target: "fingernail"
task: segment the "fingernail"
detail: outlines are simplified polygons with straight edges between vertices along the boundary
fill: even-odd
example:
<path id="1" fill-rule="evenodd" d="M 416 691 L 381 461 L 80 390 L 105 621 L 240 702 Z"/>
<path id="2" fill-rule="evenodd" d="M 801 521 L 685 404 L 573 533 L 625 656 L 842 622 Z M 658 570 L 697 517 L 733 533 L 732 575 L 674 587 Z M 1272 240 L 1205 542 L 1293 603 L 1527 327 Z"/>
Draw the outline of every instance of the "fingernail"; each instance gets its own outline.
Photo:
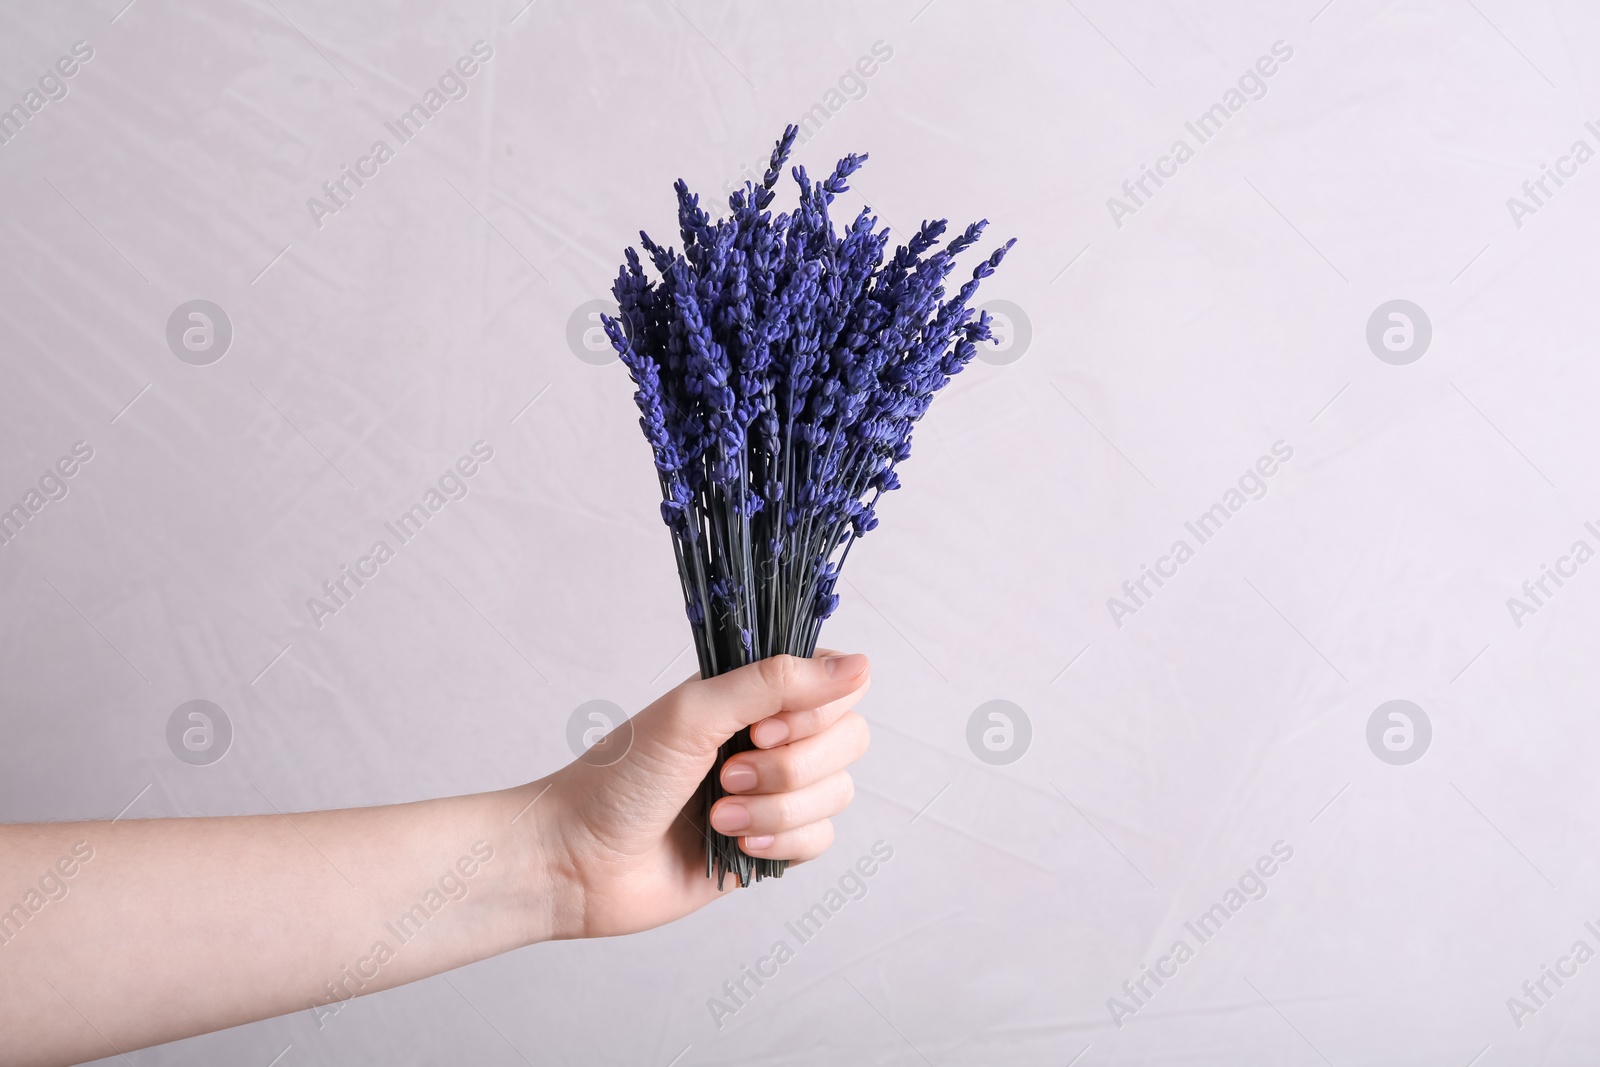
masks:
<path id="1" fill-rule="evenodd" d="M 724 788 L 731 792 L 742 792 L 754 788 L 757 782 L 757 775 L 753 768 L 741 763 L 726 766 L 722 776 Z"/>
<path id="2" fill-rule="evenodd" d="M 824 659 L 824 666 L 830 676 L 839 679 L 850 679 L 860 674 L 867 668 L 867 658 L 861 653 L 832 657 Z"/>
<path id="3" fill-rule="evenodd" d="M 760 747 L 771 747 L 781 743 L 789 736 L 789 726 L 785 721 L 775 718 L 770 718 L 757 724 L 752 731 L 752 740 Z"/>
<path id="4" fill-rule="evenodd" d="M 743 804 L 723 804 L 716 807 L 711 820 L 714 828 L 725 834 L 732 834 L 749 826 L 751 821 L 748 809 Z"/>
<path id="5" fill-rule="evenodd" d="M 758 835 L 747 837 L 743 839 L 743 843 L 746 850 L 758 850 L 770 847 L 774 841 L 774 835 Z"/>

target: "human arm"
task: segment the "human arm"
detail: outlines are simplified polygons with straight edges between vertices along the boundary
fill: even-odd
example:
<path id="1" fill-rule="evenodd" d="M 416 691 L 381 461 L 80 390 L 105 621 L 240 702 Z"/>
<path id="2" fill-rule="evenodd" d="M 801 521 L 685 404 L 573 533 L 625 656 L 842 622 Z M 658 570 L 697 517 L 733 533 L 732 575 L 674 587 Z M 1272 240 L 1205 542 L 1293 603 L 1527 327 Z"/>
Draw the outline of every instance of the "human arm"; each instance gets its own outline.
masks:
<path id="1" fill-rule="evenodd" d="M 705 873 L 698 788 L 723 739 L 756 722 L 757 749 L 731 759 L 722 774 L 728 792 L 712 814 L 720 830 L 744 833 L 750 854 L 804 861 L 832 843 L 830 819 L 853 795 L 846 767 L 867 747 L 866 723 L 850 709 L 870 684 L 864 656 L 811 660 L 777 657 L 716 678 L 684 682 L 617 728 L 631 737 L 625 757 L 605 764 L 581 759 L 545 778 L 514 789 L 390 806 L 278 815 L 0 826 L 0 1063 L 38 1065 L 77 1062 L 307 1008 L 323 1019 L 347 998 L 400 985 L 538 941 L 636 932 L 677 919 L 720 895 Z M 723 820 L 741 806 L 750 813 L 744 828 Z"/>

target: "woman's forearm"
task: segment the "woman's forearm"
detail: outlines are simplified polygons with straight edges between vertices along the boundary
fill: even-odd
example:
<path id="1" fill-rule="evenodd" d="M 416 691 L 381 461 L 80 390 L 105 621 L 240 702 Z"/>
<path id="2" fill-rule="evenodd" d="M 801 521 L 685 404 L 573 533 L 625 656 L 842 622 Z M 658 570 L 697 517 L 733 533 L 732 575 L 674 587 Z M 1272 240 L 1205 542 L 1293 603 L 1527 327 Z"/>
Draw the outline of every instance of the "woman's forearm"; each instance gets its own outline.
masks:
<path id="1" fill-rule="evenodd" d="M 0 826 L 0 1067 L 45 1067 L 97 1058 L 307 1008 L 325 1026 L 347 1001 L 545 939 L 632 933 L 672 921 L 735 889 L 706 877 L 703 781 L 726 739 L 755 723 L 754 748 L 728 760 L 709 820 L 751 855 L 802 863 L 826 850 L 834 835 L 830 819 L 849 803 L 853 787 L 845 768 L 867 749 L 867 724 L 852 708 L 870 685 L 866 657 L 826 654 L 816 659 L 776 656 L 711 679 L 686 681 L 622 723 L 580 759 L 542 780 L 511 790 L 385 807 L 260 816 Z"/>
<path id="2" fill-rule="evenodd" d="M 0 1035 L 0 1062 L 26 1064 L 95 1058 L 297 1010 L 311 1009 L 324 1026 L 346 999 L 412 981 L 556 935 L 564 893 L 548 869 L 539 845 L 543 783 L 517 789 L 393 806 L 281 815 L 0 826 Z"/>

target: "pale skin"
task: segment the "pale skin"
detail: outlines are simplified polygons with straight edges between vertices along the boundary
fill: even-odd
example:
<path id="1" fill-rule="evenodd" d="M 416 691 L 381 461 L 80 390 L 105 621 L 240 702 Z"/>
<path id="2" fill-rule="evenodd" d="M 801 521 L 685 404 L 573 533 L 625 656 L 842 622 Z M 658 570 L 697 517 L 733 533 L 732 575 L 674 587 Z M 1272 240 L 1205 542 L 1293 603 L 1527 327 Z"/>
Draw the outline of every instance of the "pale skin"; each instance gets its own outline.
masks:
<path id="1" fill-rule="evenodd" d="M 687 915 L 721 895 L 706 873 L 698 789 L 721 742 L 751 724 L 757 749 L 732 758 L 721 772 L 727 795 L 712 808 L 712 823 L 754 856 L 803 862 L 821 854 L 834 839 L 831 821 L 854 797 L 848 767 L 868 746 L 867 723 L 853 709 L 871 684 L 867 658 L 819 651 L 817 658 L 776 657 L 709 680 L 687 680 L 638 713 L 589 755 L 542 779 L 512 789 L 391 806 L 258 816 L 3 825 L 0 839 L 0 1064 L 34 1067 L 80 1062 L 309 1008 L 323 1025 L 334 1025 L 339 1003 L 545 940 L 611 936 L 647 930 Z"/>

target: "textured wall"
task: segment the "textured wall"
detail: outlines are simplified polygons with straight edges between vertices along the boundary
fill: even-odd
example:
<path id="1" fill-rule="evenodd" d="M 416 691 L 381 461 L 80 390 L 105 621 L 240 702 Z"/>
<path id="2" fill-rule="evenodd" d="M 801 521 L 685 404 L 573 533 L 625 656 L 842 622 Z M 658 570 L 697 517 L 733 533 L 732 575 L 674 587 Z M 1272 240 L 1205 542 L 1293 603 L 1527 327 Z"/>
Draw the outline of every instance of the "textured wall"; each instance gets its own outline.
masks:
<path id="1" fill-rule="evenodd" d="M 521 783 L 570 759 L 569 717 L 589 700 L 633 710 L 693 669 L 652 474 L 622 369 L 593 350 L 589 313 L 638 227 L 669 231 L 674 177 L 710 195 L 761 162 L 784 122 L 812 116 L 800 160 L 819 170 L 850 149 L 873 155 L 854 187 L 903 238 L 926 216 L 985 217 L 1020 242 L 990 287 L 1010 340 L 940 396 L 878 530 L 854 552 L 825 644 L 872 654 L 874 746 L 829 856 L 668 929 L 620 941 L 539 946 L 351 1005 L 319 1028 L 308 1012 L 129 1056 L 142 1064 L 560 1063 L 699 1064 L 1568 1064 L 1592 1062 L 1597 967 L 1562 962 L 1579 940 L 1600 949 L 1596 684 L 1600 605 L 1594 313 L 1600 192 L 1593 5 L 1489 0 L 745 4 L 719 0 L 344 4 L 111 0 L 0 13 L 0 113 L 0 507 L 20 506 L 0 547 L 0 819 L 29 820 L 264 812 L 399 801 Z M 893 856 L 807 941 L 787 929 L 877 843 Z M 731 1016 L 708 1003 L 783 939 L 795 955 Z M 434 488 L 438 508 L 412 537 L 385 530 Z M 323 597 L 345 566 L 378 569 L 352 598 Z M 211 701 L 212 736 L 183 739 L 192 700 Z"/>

